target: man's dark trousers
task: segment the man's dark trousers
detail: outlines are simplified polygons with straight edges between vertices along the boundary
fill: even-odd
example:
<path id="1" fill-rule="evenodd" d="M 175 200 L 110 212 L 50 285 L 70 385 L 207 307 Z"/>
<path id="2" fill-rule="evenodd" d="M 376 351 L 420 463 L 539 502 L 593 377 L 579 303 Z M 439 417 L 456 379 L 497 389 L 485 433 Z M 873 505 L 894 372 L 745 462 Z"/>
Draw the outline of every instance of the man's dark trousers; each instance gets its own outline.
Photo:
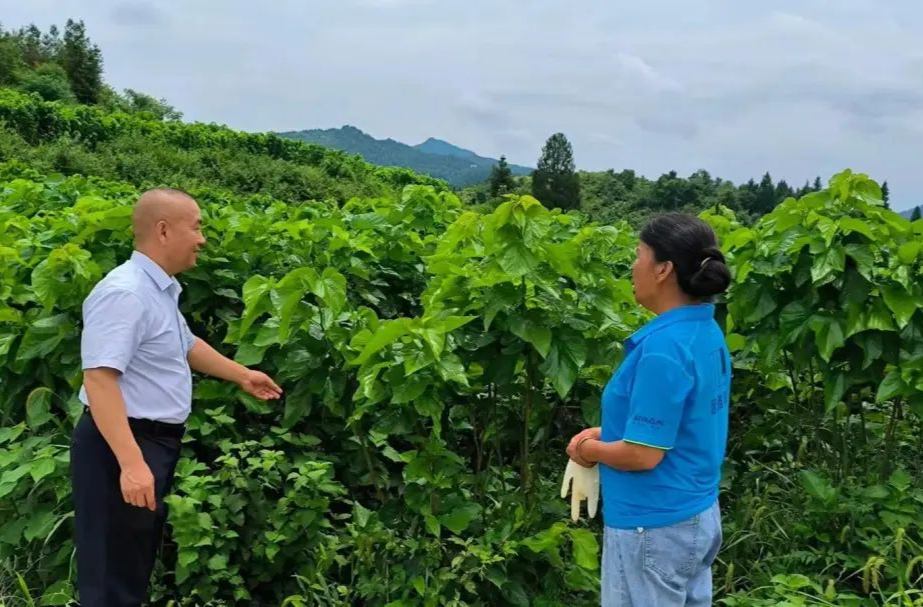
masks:
<path id="1" fill-rule="evenodd" d="M 132 431 L 155 480 L 156 512 L 124 502 L 120 482 L 120 467 L 113 452 L 88 413 L 84 413 L 73 432 L 71 464 L 76 534 L 77 586 L 81 607 L 138 607 L 147 601 L 150 578 L 161 541 L 166 514 L 163 498 L 171 489 L 175 470 L 179 457 L 183 426 L 143 420 L 129 420 Z"/>

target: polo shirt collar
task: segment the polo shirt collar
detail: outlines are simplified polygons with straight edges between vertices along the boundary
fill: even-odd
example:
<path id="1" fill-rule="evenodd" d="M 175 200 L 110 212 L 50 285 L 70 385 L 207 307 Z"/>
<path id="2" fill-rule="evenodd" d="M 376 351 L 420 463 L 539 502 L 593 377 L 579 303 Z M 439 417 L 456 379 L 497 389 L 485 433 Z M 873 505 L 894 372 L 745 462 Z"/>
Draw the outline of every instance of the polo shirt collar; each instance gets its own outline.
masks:
<path id="1" fill-rule="evenodd" d="M 679 322 L 709 320 L 714 318 L 715 304 L 708 303 L 704 304 L 691 304 L 677 307 L 657 316 L 639 329 L 627 339 L 627 343 L 631 346 L 635 346 L 652 333 Z"/>
<path id="2" fill-rule="evenodd" d="M 180 288 L 178 281 L 173 277 L 171 277 L 155 262 L 149 257 L 139 251 L 135 250 L 131 256 L 131 261 L 141 267 L 151 278 L 160 289 L 164 291 L 174 285 Z"/>

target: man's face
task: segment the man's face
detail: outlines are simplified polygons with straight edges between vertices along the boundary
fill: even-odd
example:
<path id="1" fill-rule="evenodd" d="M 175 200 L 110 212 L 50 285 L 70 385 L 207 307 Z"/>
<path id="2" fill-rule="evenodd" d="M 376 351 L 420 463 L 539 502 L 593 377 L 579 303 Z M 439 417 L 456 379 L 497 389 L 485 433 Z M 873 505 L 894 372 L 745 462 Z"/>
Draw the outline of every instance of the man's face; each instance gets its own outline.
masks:
<path id="1" fill-rule="evenodd" d="M 200 210 L 197 204 L 191 199 L 184 199 L 179 206 L 168 231 L 168 247 L 176 274 L 196 266 L 199 249 L 207 242 L 201 230 L 202 219 Z"/>

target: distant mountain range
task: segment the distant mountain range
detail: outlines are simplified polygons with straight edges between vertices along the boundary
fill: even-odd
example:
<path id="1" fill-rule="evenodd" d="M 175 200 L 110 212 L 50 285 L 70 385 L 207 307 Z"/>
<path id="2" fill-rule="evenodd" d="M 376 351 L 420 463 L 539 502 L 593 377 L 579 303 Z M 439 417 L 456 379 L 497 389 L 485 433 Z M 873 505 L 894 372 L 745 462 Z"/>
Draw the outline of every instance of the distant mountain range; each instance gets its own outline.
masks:
<path id="1" fill-rule="evenodd" d="M 900 212 L 900 214 L 904 217 L 909 219 L 912 215 L 914 210 L 914 208 L 912 208 L 905 211 Z M 923 212 L 923 205 L 921 205 L 921 212 Z"/>
<path id="2" fill-rule="evenodd" d="M 347 125 L 336 129 L 317 129 L 276 133 L 280 136 L 312 143 L 362 156 L 366 161 L 375 165 L 404 167 L 419 173 L 442 179 L 456 187 L 464 187 L 485 181 L 498 160 L 481 156 L 471 151 L 432 137 L 422 143 L 412 146 L 389 138 L 384 140 L 376 139 L 356 127 Z M 528 175 L 534 170 L 528 167 L 510 164 L 513 175 Z"/>

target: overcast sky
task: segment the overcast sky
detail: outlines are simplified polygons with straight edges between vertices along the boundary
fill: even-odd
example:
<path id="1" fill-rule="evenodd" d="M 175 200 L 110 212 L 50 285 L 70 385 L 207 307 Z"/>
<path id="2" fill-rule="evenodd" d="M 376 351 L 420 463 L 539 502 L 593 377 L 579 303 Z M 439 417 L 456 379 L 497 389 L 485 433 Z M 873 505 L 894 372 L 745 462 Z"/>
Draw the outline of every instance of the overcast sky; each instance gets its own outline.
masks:
<path id="1" fill-rule="evenodd" d="M 494 158 L 503 153 L 513 162 L 534 166 L 543 143 L 552 132 L 563 131 L 573 144 L 578 167 L 589 170 L 630 168 L 653 178 L 672 169 L 684 176 L 700 168 L 736 183 L 767 172 L 796 186 L 819 174 L 823 180 L 846 167 L 889 182 L 893 207 L 903 209 L 923 202 L 923 3 L 919 0 L 778 0 L 763 3 L 737 0 L 666 0 L 649 2 L 601 0 L 265 0 L 84 0 L 0 0 L 0 20 L 6 29 L 34 22 L 44 29 L 71 16 L 84 20 L 91 36 L 104 51 L 106 80 L 118 89 L 133 88 L 169 99 L 190 120 L 222 123 L 247 131 L 294 130 L 354 125 L 375 136 L 415 144 L 433 135 Z"/>

